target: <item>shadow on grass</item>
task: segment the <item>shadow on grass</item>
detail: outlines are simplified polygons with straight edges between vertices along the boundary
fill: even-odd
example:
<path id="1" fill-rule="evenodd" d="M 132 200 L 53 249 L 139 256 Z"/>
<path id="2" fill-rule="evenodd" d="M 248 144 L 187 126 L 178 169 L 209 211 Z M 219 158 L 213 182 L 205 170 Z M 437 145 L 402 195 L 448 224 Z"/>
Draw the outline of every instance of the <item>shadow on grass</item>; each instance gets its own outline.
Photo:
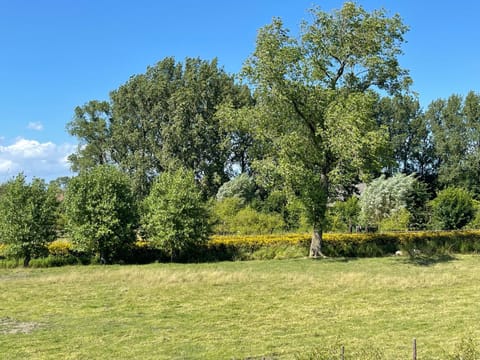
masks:
<path id="1" fill-rule="evenodd" d="M 435 265 L 441 263 L 445 263 L 457 260 L 457 258 L 450 254 L 429 255 L 419 254 L 421 255 L 409 256 L 402 261 L 407 264 L 411 264 L 419 266 L 430 266 Z"/>
<path id="2" fill-rule="evenodd" d="M 348 263 L 354 261 L 356 261 L 360 259 L 359 257 L 330 257 L 326 256 L 328 257 L 320 257 L 314 258 L 310 257 L 306 257 L 303 259 L 308 259 L 314 261 L 324 262 L 343 263 Z"/>

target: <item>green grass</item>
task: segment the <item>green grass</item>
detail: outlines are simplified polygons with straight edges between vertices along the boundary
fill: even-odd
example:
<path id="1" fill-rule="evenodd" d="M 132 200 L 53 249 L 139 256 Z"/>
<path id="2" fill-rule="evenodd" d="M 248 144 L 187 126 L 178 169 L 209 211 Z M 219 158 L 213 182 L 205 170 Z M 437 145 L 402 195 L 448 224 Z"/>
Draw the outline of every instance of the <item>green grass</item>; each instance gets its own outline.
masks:
<path id="1" fill-rule="evenodd" d="M 232 262 L 204 264 L 154 264 L 142 266 L 78 266 L 42 269 L 0 269 L 0 359 L 219 359 L 272 358 L 291 359 L 299 354 L 336 344 L 345 344 L 346 354 L 356 349 L 380 348 L 387 359 L 410 359 L 412 338 L 417 338 L 419 359 L 442 359 L 463 339 L 480 337 L 480 311 L 480 256 L 459 256 L 455 259 L 422 265 L 399 258 L 364 259 L 344 261 L 331 259 L 318 261 L 305 259 L 274 261 Z"/>

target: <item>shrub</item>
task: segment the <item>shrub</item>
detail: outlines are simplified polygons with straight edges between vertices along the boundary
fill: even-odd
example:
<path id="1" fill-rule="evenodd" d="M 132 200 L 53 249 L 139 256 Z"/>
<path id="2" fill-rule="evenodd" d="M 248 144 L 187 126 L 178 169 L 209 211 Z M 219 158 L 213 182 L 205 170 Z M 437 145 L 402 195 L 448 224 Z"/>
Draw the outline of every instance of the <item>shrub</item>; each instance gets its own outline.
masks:
<path id="1" fill-rule="evenodd" d="M 382 220 L 379 224 L 379 230 L 384 232 L 387 231 L 407 231 L 412 217 L 408 210 L 405 208 L 401 208 L 396 211 L 392 212 L 388 218 Z"/>
<path id="2" fill-rule="evenodd" d="M 247 204 L 254 198 L 255 194 L 256 186 L 252 178 L 246 174 L 243 173 L 225 183 L 220 187 L 215 198 L 219 201 L 230 198 L 235 198 L 239 200 L 243 204 Z"/>
<path id="3" fill-rule="evenodd" d="M 71 254 L 72 247 L 72 243 L 68 240 L 64 239 L 58 239 L 47 245 L 49 246 L 47 246 L 49 254 L 53 256 L 63 256 L 65 257 Z"/>
<path id="4" fill-rule="evenodd" d="M 171 260 L 182 255 L 190 249 L 206 243 L 211 232 L 210 221 L 210 215 L 206 205 L 202 199 L 201 191 L 196 186 L 193 172 L 181 168 L 175 171 L 162 173 L 154 183 L 150 193 L 145 200 L 142 217 L 142 224 L 148 239 L 152 241 L 158 248 L 168 254 Z"/>
<path id="5" fill-rule="evenodd" d="M 214 201 L 212 208 L 213 232 L 216 234 L 220 234 L 224 235 L 236 233 L 235 224 L 235 218 L 237 214 L 243 207 L 241 199 L 234 197 L 226 198 L 220 201 Z"/>
<path id="6" fill-rule="evenodd" d="M 383 176 L 372 181 L 363 192 L 360 197 L 361 217 L 365 225 L 378 225 L 383 219 L 387 218 L 393 213 L 406 206 L 408 196 L 412 191 L 416 180 L 413 175 L 397 174 L 387 179 Z"/>
<path id="7" fill-rule="evenodd" d="M 285 227 L 285 223 L 280 213 L 266 213 L 258 211 L 250 206 L 244 207 L 239 199 L 235 198 L 227 198 L 223 200 L 215 202 L 213 207 L 214 233 L 223 235 L 232 234 L 266 234 L 284 231 Z"/>
<path id="8" fill-rule="evenodd" d="M 359 200 L 357 196 L 352 196 L 345 201 L 336 201 L 333 205 L 328 212 L 328 220 L 330 231 L 339 232 L 352 232 L 354 227 L 354 226 L 358 224 L 358 218 L 360 213 L 360 209 Z"/>
<path id="9" fill-rule="evenodd" d="M 450 230 L 461 229 L 473 219 L 475 212 L 474 203 L 471 195 L 466 189 L 450 187 L 439 192 L 436 198 L 430 202 L 432 213 L 432 225 L 435 229 L 442 230 Z"/>
<path id="10" fill-rule="evenodd" d="M 284 231 L 285 224 L 281 215 L 276 213 L 270 213 L 268 214 L 257 211 L 250 207 L 247 207 L 239 211 L 235 216 L 233 220 L 235 233 L 242 234 L 266 234 Z"/>

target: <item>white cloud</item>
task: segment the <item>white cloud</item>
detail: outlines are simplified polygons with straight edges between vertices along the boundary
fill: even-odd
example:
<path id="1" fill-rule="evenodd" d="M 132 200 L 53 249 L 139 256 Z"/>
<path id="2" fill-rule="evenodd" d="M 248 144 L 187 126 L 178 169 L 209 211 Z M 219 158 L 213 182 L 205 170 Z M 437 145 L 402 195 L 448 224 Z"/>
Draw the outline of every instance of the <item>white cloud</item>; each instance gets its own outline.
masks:
<path id="1" fill-rule="evenodd" d="M 26 127 L 29 129 L 39 131 L 43 130 L 43 124 L 40 122 L 29 122 L 28 126 Z"/>
<path id="2" fill-rule="evenodd" d="M 67 160 L 68 155 L 76 151 L 76 145 L 66 143 L 59 145 L 52 142 L 46 142 L 42 143 L 36 140 L 18 138 L 15 142 L 9 145 L 0 146 L 0 180 L 3 181 L 13 177 L 21 172 L 30 177 L 37 177 L 50 180 L 60 176 L 67 176 L 71 174 Z"/>

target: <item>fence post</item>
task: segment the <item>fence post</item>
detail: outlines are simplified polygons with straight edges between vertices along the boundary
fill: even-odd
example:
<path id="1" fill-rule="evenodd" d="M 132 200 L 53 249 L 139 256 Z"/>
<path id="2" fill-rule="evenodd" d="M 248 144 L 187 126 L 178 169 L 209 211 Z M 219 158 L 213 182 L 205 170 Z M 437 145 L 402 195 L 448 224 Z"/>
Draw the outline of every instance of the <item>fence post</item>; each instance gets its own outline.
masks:
<path id="1" fill-rule="evenodd" d="M 345 348 L 343 344 L 341 347 L 341 360 L 345 360 L 344 359 Z"/>
<path id="2" fill-rule="evenodd" d="M 417 360 L 417 349 L 416 338 L 414 338 L 413 341 L 413 360 Z"/>

